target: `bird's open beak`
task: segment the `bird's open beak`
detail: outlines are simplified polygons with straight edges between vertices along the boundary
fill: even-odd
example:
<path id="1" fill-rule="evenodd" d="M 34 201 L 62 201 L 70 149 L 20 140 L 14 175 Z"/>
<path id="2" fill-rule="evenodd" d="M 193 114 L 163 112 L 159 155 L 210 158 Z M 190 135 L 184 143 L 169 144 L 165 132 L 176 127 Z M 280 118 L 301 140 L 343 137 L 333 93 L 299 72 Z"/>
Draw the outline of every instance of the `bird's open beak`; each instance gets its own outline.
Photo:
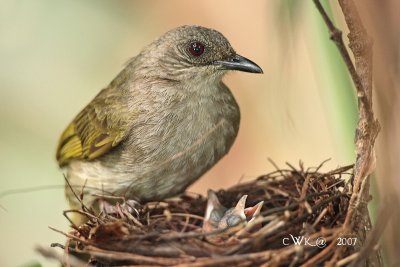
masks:
<path id="1" fill-rule="evenodd" d="M 262 69 L 255 63 L 248 59 L 244 57 L 237 54 L 234 57 L 226 60 L 222 60 L 214 61 L 213 64 L 221 66 L 221 69 L 226 70 L 235 70 L 253 73 L 263 73 Z"/>

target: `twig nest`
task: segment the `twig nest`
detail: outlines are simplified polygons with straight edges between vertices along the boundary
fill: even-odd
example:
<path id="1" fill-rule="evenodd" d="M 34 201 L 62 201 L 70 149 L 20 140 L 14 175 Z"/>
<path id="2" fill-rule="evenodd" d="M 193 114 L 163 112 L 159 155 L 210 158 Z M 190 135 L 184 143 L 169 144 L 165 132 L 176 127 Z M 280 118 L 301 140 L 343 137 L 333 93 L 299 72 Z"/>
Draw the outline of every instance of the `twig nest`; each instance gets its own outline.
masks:
<path id="1" fill-rule="evenodd" d="M 318 168 L 303 169 L 302 164 L 298 170 L 289 165 L 289 169 L 282 169 L 259 177 L 252 181 L 236 185 L 228 189 L 218 191 L 215 195 L 220 203 L 226 209 L 221 214 L 240 204 L 242 208 L 257 207 L 259 214 L 249 221 L 244 217 L 243 223 L 235 224 L 235 227 L 204 227 L 208 199 L 202 196 L 188 193 L 175 199 L 142 205 L 117 205 L 115 214 L 88 214 L 88 222 L 68 234 L 68 257 L 81 257 L 87 254 L 86 262 L 96 266 L 142 265 L 151 266 L 295 266 L 302 264 L 309 266 L 315 266 L 330 259 L 338 246 L 337 242 L 346 213 L 351 192 L 351 183 L 345 178 L 351 178 L 351 166 L 342 167 L 327 173 L 320 173 Z M 247 196 L 245 207 L 242 202 L 245 195 Z M 346 255 L 342 255 L 342 259 L 349 255 L 349 251 L 345 250 Z"/>

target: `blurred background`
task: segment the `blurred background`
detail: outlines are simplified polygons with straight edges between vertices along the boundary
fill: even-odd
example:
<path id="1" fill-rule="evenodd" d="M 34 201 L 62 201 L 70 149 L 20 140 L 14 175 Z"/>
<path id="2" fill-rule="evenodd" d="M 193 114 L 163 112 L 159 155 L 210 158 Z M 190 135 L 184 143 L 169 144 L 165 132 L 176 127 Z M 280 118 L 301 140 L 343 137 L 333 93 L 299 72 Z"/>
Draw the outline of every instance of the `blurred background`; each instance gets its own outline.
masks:
<path id="1" fill-rule="evenodd" d="M 59 266 L 54 262 L 48 262 L 33 251 L 35 244 L 48 245 L 53 242 L 64 242 L 63 236 L 48 229 L 48 225 L 67 232 L 68 224 L 61 212 L 67 208 L 63 188 L 64 180 L 54 158 L 58 137 L 73 117 L 104 87 L 115 77 L 127 60 L 140 52 L 141 48 L 168 30 L 181 25 L 196 24 L 216 29 L 226 36 L 238 53 L 251 59 L 263 68 L 265 74 L 232 73 L 224 79 L 235 95 L 242 112 L 240 133 L 231 151 L 223 160 L 191 187 L 190 191 L 205 193 L 208 188 L 224 188 L 274 170 L 269 158 L 282 168 L 288 162 L 297 167 L 300 160 L 308 167 L 316 166 L 330 157 L 323 170 L 354 163 L 354 131 L 357 119 L 356 100 L 348 74 L 336 48 L 330 40 L 326 27 L 311 1 L 279 0 L 219 0 L 188 1 L 182 0 L 112 1 L 96 0 L 78 1 L 26 0 L 0 1 L 0 194 L 15 189 L 20 193 L 3 195 L 0 199 L 0 266 Z M 391 190 L 399 195 L 400 182 L 395 170 L 400 158 L 399 120 L 396 116 L 399 112 L 399 67 L 399 33 L 396 1 L 382 1 L 379 7 L 371 0 L 361 10 L 369 32 L 378 40 L 375 67 L 376 95 L 375 108 L 383 129 L 378 139 L 378 169 L 373 181 L 374 204 L 372 210 L 379 209 L 379 198 Z M 399 217 L 397 213 L 387 228 L 385 242 L 385 256 L 389 265 L 400 264 L 400 256 L 396 251 L 400 246 Z M 337 1 L 322 1 L 338 27 L 347 32 Z"/>

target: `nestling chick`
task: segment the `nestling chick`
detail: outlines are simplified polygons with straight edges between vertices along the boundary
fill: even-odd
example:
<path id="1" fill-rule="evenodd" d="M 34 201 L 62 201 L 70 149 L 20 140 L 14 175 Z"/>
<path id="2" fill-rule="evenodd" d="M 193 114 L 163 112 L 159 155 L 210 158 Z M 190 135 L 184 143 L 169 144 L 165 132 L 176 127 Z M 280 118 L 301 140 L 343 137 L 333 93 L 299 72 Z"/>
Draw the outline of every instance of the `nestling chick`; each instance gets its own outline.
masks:
<path id="1" fill-rule="evenodd" d="M 89 207 L 97 207 L 97 199 L 102 195 L 119 196 L 140 201 L 154 201 L 177 195 L 181 193 L 222 158 L 229 151 L 238 133 L 240 117 L 239 108 L 231 92 L 222 81 L 222 77 L 230 70 L 236 70 L 255 73 L 262 73 L 261 68 L 251 61 L 237 54 L 223 35 L 215 30 L 197 26 L 182 26 L 166 33 L 143 49 L 141 53 L 132 59 L 110 84 L 99 93 L 73 120 L 62 133 L 57 150 L 57 159 L 60 166 L 65 169 L 68 181 L 78 194 L 83 190 L 83 203 Z M 81 205 L 68 187 L 65 193 L 73 209 Z"/>
<path id="2" fill-rule="evenodd" d="M 259 215 L 264 202 L 262 201 L 251 207 L 245 208 L 246 200 L 248 195 L 243 195 L 238 202 L 235 207 L 229 209 L 223 206 L 220 202 L 215 192 L 211 190 L 208 190 L 208 198 L 206 211 L 204 219 L 203 228 L 203 232 L 210 232 L 215 230 L 236 227 L 242 223 L 246 224 L 251 222 Z"/>

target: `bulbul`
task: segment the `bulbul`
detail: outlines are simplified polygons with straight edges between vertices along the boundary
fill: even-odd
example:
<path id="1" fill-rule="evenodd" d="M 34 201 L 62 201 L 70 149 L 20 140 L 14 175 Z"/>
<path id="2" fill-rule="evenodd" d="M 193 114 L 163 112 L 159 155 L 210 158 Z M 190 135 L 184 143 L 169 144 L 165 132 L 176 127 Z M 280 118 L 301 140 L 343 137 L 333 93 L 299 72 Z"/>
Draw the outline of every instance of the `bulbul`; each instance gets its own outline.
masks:
<path id="1" fill-rule="evenodd" d="M 78 195 L 83 195 L 83 203 L 89 207 L 95 207 L 101 196 L 114 196 L 141 201 L 158 201 L 181 193 L 222 158 L 230 149 L 238 133 L 240 118 L 239 108 L 229 88 L 222 82 L 222 78 L 228 71 L 235 70 L 254 73 L 262 73 L 261 68 L 253 62 L 237 54 L 225 37 L 216 30 L 198 26 L 182 26 L 169 31 L 143 49 L 137 56 L 133 58 L 108 86 L 101 91 L 73 120 L 66 128 L 60 138 L 56 155 L 58 163 L 65 171 L 69 183 Z M 66 194 L 72 208 L 80 207 L 80 203 L 67 185 Z"/>

